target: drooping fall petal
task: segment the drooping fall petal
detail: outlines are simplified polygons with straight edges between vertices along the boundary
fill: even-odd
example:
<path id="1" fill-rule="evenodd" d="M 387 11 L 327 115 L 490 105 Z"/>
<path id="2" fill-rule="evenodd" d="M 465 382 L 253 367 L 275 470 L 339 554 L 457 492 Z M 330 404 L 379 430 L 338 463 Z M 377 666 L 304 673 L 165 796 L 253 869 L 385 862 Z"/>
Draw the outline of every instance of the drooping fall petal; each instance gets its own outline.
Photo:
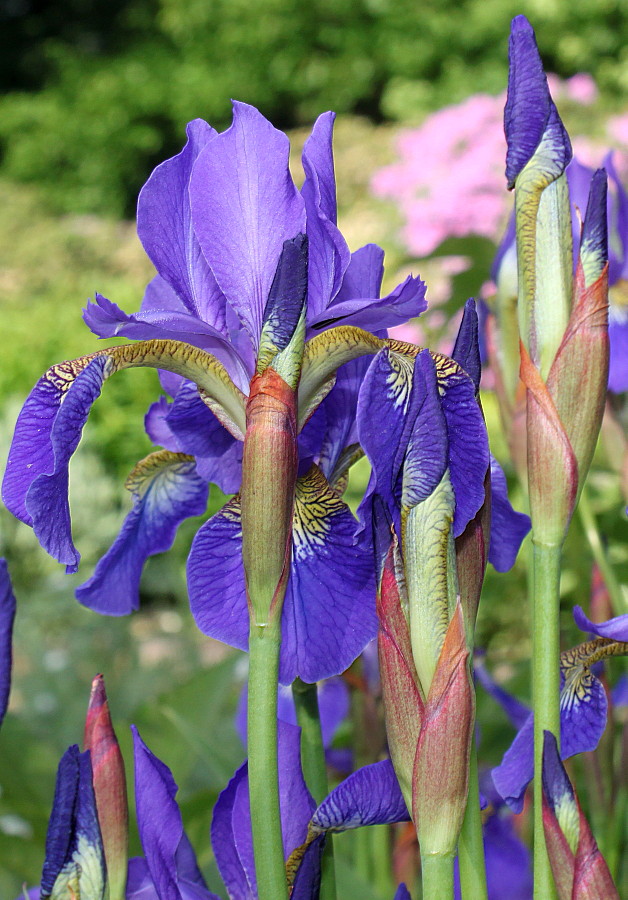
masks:
<path id="1" fill-rule="evenodd" d="M 128 478 L 125 486 L 132 492 L 134 505 L 113 545 L 99 561 L 92 577 L 76 590 L 76 596 L 82 604 L 103 614 L 124 615 L 139 607 L 139 585 L 143 565 L 149 556 L 168 550 L 172 545 L 179 524 L 188 517 L 201 515 L 205 511 L 209 485 L 198 476 L 193 458 L 182 454 L 173 454 L 166 450 L 152 454 L 138 464 Z"/>

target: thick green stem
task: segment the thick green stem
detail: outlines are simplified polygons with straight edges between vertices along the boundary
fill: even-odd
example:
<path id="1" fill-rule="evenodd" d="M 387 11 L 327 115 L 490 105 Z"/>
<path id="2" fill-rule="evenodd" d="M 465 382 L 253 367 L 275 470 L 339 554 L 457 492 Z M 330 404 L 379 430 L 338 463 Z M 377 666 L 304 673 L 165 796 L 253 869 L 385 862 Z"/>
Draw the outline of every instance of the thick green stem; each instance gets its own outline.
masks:
<path id="1" fill-rule="evenodd" d="M 533 537 L 533 648 L 532 672 L 534 723 L 534 900 L 551 900 L 556 896 L 553 878 L 545 843 L 542 814 L 542 759 L 544 730 L 549 730 L 555 735 L 560 746 L 560 713 L 559 708 L 560 676 L 559 591 L 560 586 L 561 546 L 535 542 Z"/>
<path id="2" fill-rule="evenodd" d="M 321 803 L 329 792 L 325 754 L 322 737 L 317 689 L 316 683 L 308 684 L 297 678 L 291 687 L 295 704 L 298 724 L 301 728 L 301 760 L 304 777 L 307 785 L 317 804 Z M 335 900 L 336 896 L 335 870 L 332 835 L 328 834 L 322 861 L 320 900 Z"/>
<path id="3" fill-rule="evenodd" d="M 578 511 L 581 523 L 594 558 L 600 571 L 609 594 L 614 615 L 618 616 L 628 612 L 628 603 L 621 586 L 608 559 L 591 505 L 586 484 L 580 496 L 578 507 Z"/>
<path id="4" fill-rule="evenodd" d="M 281 636 L 279 622 L 261 626 L 251 625 L 249 640 L 248 721 L 248 770 L 250 805 L 256 874 L 259 900 L 287 900 L 288 896 L 282 837 L 279 800 L 277 743 L 277 694 L 279 655 Z"/>
<path id="5" fill-rule="evenodd" d="M 480 809 L 477 758 L 475 739 L 474 737 L 471 745 L 469 775 L 469 789 L 466 810 L 459 841 L 459 863 L 461 890 L 463 900 L 487 900 L 487 888 L 481 813 Z"/>
<path id="6" fill-rule="evenodd" d="M 421 854 L 421 869 L 423 900 L 452 900 L 454 889 L 454 855 Z"/>

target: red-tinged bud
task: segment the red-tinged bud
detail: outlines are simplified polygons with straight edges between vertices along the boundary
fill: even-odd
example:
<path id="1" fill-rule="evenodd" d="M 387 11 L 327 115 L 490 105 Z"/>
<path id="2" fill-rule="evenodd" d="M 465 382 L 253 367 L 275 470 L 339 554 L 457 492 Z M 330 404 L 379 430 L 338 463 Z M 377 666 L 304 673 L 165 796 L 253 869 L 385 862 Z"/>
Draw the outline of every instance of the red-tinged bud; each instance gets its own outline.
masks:
<path id="1" fill-rule="evenodd" d="M 536 541 L 553 545 L 562 545 L 575 506 L 578 490 L 578 465 L 571 443 L 558 413 L 554 400 L 522 343 L 521 348 L 521 377 L 527 389 L 528 463 L 528 479 L 531 513 Z"/>
<path id="2" fill-rule="evenodd" d="M 600 852 L 560 758 L 555 737 L 546 731 L 544 736 L 543 759 L 543 824 L 548 855 L 560 900 L 619 900 L 619 896 L 604 858 Z"/>
<path id="3" fill-rule="evenodd" d="M 124 764 L 110 716 L 103 675 L 97 675 L 93 681 L 85 725 L 84 746 L 91 754 L 93 784 L 105 856 L 109 889 L 109 900 L 124 900 L 126 890 L 128 851 L 128 810 Z"/>
<path id="4" fill-rule="evenodd" d="M 475 517 L 469 521 L 463 533 L 455 539 L 456 561 L 458 581 L 458 589 L 463 611 L 469 648 L 472 647 L 475 624 L 488 557 L 490 537 L 491 507 L 491 477 L 489 468 L 485 478 L 485 501 Z"/>
<path id="5" fill-rule="evenodd" d="M 298 460 L 296 416 L 296 392 L 270 367 L 252 378 L 246 410 L 246 430 L 243 454 L 243 470 L 241 494 L 243 557 L 251 622 L 257 625 L 264 625 L 280 616 L 289 572 L 294 499 Z"/>
<path id="6" fill-rule="evenodd" d="M 412 808 L 422 856 L 454 856 L 467 802 L 470 748 L 475 709 L 475 700 L 468 665 L 468 657 L 462 608 L 459 600 L 448 628 L 426 702 L 414 767 Z"/>
<path id="7" fill-rule="evenodd" d="M 597 845 L 584 815 L 578 803 L 580 822 L 580 837 L 575 860 L 573 893 L 571 900 L 597 900 L 602 897 L 606 900 L 620 900 L 619 892 L 615 886 L 606 862 Z"/>
<path id="8" fill-rule="evenodd" d="M 380 625 L 378 640 L 379 662 L 388 742 L 391 758 L 405 799 L 409 809 L 412 805 L 412 782 L 414 763 L 424 711 L 424 704 L 413 659 L 408 621 L 402 607 L 398 577 L 400 563 L 396 539 L 391 546 L 384 563 L 377 599 L 377 609 Z"/>

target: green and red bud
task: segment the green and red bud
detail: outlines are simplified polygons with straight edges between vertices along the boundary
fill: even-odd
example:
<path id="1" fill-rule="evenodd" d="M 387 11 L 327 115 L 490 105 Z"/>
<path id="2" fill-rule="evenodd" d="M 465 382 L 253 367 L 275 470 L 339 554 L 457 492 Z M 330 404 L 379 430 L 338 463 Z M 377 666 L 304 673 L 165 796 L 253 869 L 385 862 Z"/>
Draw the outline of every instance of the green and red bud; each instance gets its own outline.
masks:
<path id="1" fill-rule="evenodd" d="M 521 378 L 527 389 L 528 471 L 530 502 L 536 540 L 550 544 L 562 544 L 592 458 L 603 417 L 608 376 L 609 347 L 608 334 L 608 274 L 606 228 L 606 176 L 600 169 L 593 178 L 583 230 L 579 260 L 576 272 L 572 311 L 561 341 L 545 378 L 523 344 L 521 351 Z"/>
<path id="2" fill-rule="evenodd" d="M 469 652 L 467 646 L 462 608 L 459 601 L 447 631 L 425 706 L 416 754 L 413 773 L 412 815 L 416 826 L 422 855 L 454 855 L 466 809 L 468 790 L 470 750 L 475 710 L 475 697 L 468 665 Z"/>
<path id="3" fill-rule="evenodd" d="M 426 699 L 415 666 L 404 599 L 405 587 L 398 549 L 394 539 L 383 565 L 378 594 L 378 616 L 381 624 L 378 640 L 380 668 L 389 750 L 400 785 L 416 826 L 422 855 L 431 854 L 453 857 L 467 803 L 469 758 L 475 707 L 474 693 L 468 666 L 469 653 L 466 640 L 464 615 L 459 601 L 448 625 Z"/>
<path id="4" fill-rule="evenodd" d="M 110 715 L 103 676 L 98 674 L 93 681 L 86 719 L 84 737 L 84 746 L 91 756 L 93 785 L 106 863 L 109 892 L 109 900 L 125 900 L 128 854 L 128 809 L 124 763 Z"/>
<path id="5" fill-rule="evenodd" d="M 298 463 L 296 411 L 296 392 L 270 367 L 252 379 L 246 410 L 246 432 L 244 441 L 241 496 L 243 558 L 250 615 L 252 624 L 263 626 L 280 616 L 290 567 L 294 498 Z"/>
<path id="6" fill-rule="evenodd" d="M 408 809 L 412 809 L 412 783 L 414 764 L 424 712 L 424 700 L 413 659 L 407 615 L 400 597 L 405 590 L 398 547 L 395 537 L 384 562 L 377 597 L 377 610 L 380 626 L 378 637 L 378 654 L 389 751 Z"/>
<path id="7" fill-rule="evenodd" d="M 547 849 L 558 894 L 560 900 L 619 900 L 619 894 L 614 884 L 607 865 L 599 849 L 560 759 L 555 737 L 545 730 L 543 753 L 543 824 Z"/>

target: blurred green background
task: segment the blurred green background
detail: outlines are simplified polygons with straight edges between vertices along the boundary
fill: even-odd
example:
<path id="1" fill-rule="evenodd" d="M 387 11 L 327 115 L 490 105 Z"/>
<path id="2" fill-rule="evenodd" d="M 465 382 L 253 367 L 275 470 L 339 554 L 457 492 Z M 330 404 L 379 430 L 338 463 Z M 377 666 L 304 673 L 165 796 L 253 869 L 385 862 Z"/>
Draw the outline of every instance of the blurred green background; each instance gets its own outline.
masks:
<path id="1" fill-rule="evenodd" d="M 97 349 L 98 343 L 81 322 L 80 307 L 98 290 L 129 312 L 137 309 L 152 269 L 137 240 L 132 220 L 137 193 L 154 165 L 181 149 L 186 121 L 199 115 L 220 129 L 230 122 L 230 96 L 254 104 L 291 135 L 297 152 L 315 115 L 329 107 L 340 113 L 335 135 L 341 227 L 353 250 L 367 241 L 379 242 L 387 251 L 386 289 L 413 265 L 429 283 L 434 262 L 410 260 L 399 239 L 400 214 L 368 191 L 373 171 L 394 159 L 394 136 L 402 125 L 420 122 L 429 112 L 480 91 L 497 94 L 506 87 L 509 20 L 524 11 L 534 24 L 547 69 L 565 77 L 585 70 L 594 76 L 602 94 L 594 110 L 582 111 L 576 127 L 594 134 L 607 114 L 623 111 L 628 93 L 628 8 L 624 0 L 529 0 L 517 4 L 496 0 L 409 2 L 401 0 L 151 0 L 68 0 L 53 4 L 40 0 L 3 0 L 0 13 L 0 297 L 3 330 L 0 372 L 0 457 L 4 465 L 17 412 L 30 387 L 50 364 Z M 215 798 L 245 754 L 231 724 L 246 660 L 196 633 L 187 609 L 184 572 L 187 549 L 200 520 L 185 523 L 170 554 L 150 560 L 142 581 L 142 610 L 129 619 L 103 619 L 77 605 L 73 593 L 111 542 L 130 503 L 122 484 L 136 460 L 153 449 L 143 430 L 143 415 L 159 391 L 155 373 L 138 369 L 112 378 L 93 410 L 70 476 L 75 541 L 84 557 L 79 575 L 68 576 L 42 552 L 29 529 L 0 512 L 0 552 L 8 558 L 18 600 L 12 703 L 0 737 L 0 897 L 11 900 L 24 882 L 38 883 L 57 760 L 69 743 L 79 742 L 92 675 L 105 672 L 115 724 L 130 762 L 128 724 L 135 721 L 150 747 L 170 765 L 180 786 L 185 821 L 214 890 L 220 891 L 206 832 Z M 524 552 L 514 572 L 506 577 L 489 572 L 479 626 L 479 639 L 501 679 L 527 699 L 528 622 L 525 595 Z M 628 571 L 617 481 L 602 459 L 594 477 L 594 505 L 620 576 Z M 574 602 L 587 604 L 591 562 L 579 524 L 575 523 L 567 548 L 563 583 L 566 644 L 579 640 L 568 613 Z M 488 240 L 475 238 L 448 242 L 439 252 L 471 255 L 474 265 L 453 280 L 451 295 L 441 310 L 451 314 L 486 281 L 494 249 Z M 497 763 L 512 736 L 503 716 L 481 697 L 484 761 Z M 494 401 L 487 395 L 485 409 L 496 453 L 508 463 Z M 369 474 L 362 463 L 347 489 L 354 506 Z M 361 898 L 381 898 L 373 886 L 362 885 Z M 209 513 L 222 499 L 212 490 Z M 447 329 L 434 326 L 434 341 Z"/>

